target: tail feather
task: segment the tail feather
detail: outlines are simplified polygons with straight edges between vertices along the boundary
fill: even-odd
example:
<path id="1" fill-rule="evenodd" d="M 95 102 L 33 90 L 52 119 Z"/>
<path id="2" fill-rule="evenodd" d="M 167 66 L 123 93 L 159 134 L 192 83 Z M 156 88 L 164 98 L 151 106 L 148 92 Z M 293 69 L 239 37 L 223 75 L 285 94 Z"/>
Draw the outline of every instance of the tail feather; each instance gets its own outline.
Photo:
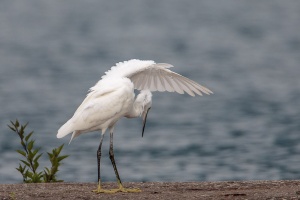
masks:
<path id="1" fill-rule="evenodd" d="M 62 126 L 61 127 L 58 131 L 57 136 L 57 138 L 61 138 L 69 134 L 74 131 L 73 128 L 71 120 L 68 121 Z"/>

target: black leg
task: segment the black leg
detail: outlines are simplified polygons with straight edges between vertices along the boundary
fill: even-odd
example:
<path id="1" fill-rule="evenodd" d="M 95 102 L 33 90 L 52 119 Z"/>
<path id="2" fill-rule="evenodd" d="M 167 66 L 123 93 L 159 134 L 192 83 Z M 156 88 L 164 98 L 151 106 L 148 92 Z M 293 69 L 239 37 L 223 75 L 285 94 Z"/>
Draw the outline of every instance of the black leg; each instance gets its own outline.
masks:
<path id="1" fill-rule="evenodd" d="M 102 143 L 103 139 L 103 135 L 102 134 L 101 138 L 97 153 L 98 173 L 98 187 L 95 191 L 94 189 L 93 192 L 100 193 L 107 193 L 126 192 L 141 192 L 141 190 L 137 188 L 129 189 L 123 187 L 118 171 L 116 165 L 114 157 L 113 146 L 113 131 L 111 128 L 110 133 L 110 147 L 109 154 L 111 162 L 113 166 L 118 183 L 119 188 L 117 189 L 112 189 L 108 190 L 104 189 L 101 188 L 100 169 L 101 150 Z"/>
<path id="2" fill-rule="evenodd" d="M 111 129 L 110 134 L 110 148 L 109 153 L 111 161 L 111 162 L 113 166 L 118 183 L 119 187 L 119 189 L 115 189 L 111 191 L 115 192 L 141 192 L 141 190 L 137 188 L 128 189 L 123 187 L 119 174 L 117 168 L 114 157 L 113 146 L 113 132 Z"/>
<path id="3" fill-rule="evenodd" d="M 98 186 L 96 190 L 93 190 L 93 192 L 98 193 L 104 192 L 105 193 L 112 193 L 108 190 L 103 190 L 101 187 L 100 169 L 101 152 L 102 142 L 103 142 L 104 134 L 101 134 L 101 137 L 99 146 L 97 152 L 97 158 L 98 174 Z"/>
<path id="4" fill-rule="evenodd" d="M 123 185 L 122 184 L 122 183 L 117 169 L 114 157 L 113 146 L 113 132 L 110 132 L 110 148 L 109 153 L 111 162 L 113 166 L 115 173 L 118 183 L 119 184 Z"/>
<path id="5" fill-rule="evenodd" d="M 100 183 L 100 167 L 101 153 L 101 149 L 104 136 L 104 134 L 101 134 L 101 137 L 99 146 L 97 152 L 97 159 L 98 173 L 98 183 Z"/>

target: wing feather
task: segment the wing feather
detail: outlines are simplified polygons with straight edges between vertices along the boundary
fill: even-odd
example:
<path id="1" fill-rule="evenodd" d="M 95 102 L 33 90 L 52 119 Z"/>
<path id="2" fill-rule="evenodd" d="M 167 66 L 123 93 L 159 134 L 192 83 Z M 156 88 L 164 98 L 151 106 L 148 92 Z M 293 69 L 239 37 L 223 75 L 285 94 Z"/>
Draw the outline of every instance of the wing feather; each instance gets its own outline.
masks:
<path id="1" fill-rule="evenodd" d="M 212 94 L 212 91 L 205 87 L 199 84 L 194 81 L 183 76 L 168 69 L 173 65 L 165 63 L 159 63 L 157 64 L 153 64 L 149 66 L 142 68 L 136 72 L 132 73 L 127 76 L 133 82 L 135 89 L 142 90 L 159 91 L 163 91 L 176 92 L 182 94 L 185 92 L 191 96 L 195 96 L 195 93 L 202 96 L 202 93 L 208 94 Z"/>
<path id="2" fill-rule="evenodd" d="M 158 87 L 158 76 L 153 76 L 154 89 L 158 91 L 159 90 Z"/>
<path id="3" fill-rule="evenodd" d="M 185 77 L 184 76 L 185 81 L 186 81 L 192 85 L 196 89 L 200 92 L 202 92 L 209 95 L 209 94 L 213 94 L 213 92 L 207 88 L 201 85 L 200 85 L 194 81 Z"/>
<path id="4" fill-rule="evenodd" d="M 184 94 L 184 92 L 182 88 L 181 87 L 180 83 L 178 83 L 177 79 L 175 79 L 172 77 L 171 77 L 168 79 L 172 82 L 172 86 L 173 85 L 176 92 L 180 94 Z"/>
<path id="5" fill-rule="evenodd" d="M 195 95 L 192 89 L 189 88 L 188 84 L 184 81 L 182 81 L 181 84 L 182 89 L 191 96 L 195 96 Z"/>
<path id="6" fill-rule="evenodd" d="M 157 78 L 158 84 L 157 82 L 158 90 L 159 91 L 161 92 L 164 91 L 165 85 L 164 86 L 164 81 L 160 71 L 159 70 L 157 74 Z"/>
<path id="7" fill-rule="evenodd" d="M 147 84 L 148 80 L 148 78 L 147 74 L 143 74 L 143 80 L 142 78 L 140 87 L 141 89 L 148 88 Z"/>
<path id="8" fill-rule="evenodd" d="M 172 84 L 169 79 L 169 77 L 165 76 L 164 75 L 164 79 L 166 87 L 165 89 L 169 92 L 174 92 L 175 90 L 174 91 L 174 86 Z"/>

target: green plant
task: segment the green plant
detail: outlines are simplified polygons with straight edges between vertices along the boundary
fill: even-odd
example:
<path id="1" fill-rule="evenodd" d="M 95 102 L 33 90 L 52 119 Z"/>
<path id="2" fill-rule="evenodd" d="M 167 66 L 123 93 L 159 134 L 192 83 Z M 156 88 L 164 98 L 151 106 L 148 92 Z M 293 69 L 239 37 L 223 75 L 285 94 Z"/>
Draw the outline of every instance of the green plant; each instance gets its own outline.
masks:
<path id="1" fill-rule="evenodd" d="M 31 137 L 34 132 L 32 131 L 26 135 L 25 129 L 28 124 L 22 125 L 21 126 L 17 119 L 16 121 L 11 123 L 8 127 L 13 131 L 20 137 L 22 149 L 15 150 L 26 159 L 20 159 L 19 168 L 15 168 L 22 174 L 23 178 L 23 182 L 28 183 L 54 182 L 61 182 L 64 180 L 56 180 L 56 173 L 59 171 L 58 168 L 61 164 L 62 160 L 68 157 L 68 155 L 59 156 L 60 153 L 64 145 L 63 144 L 57 148 L 54 148 L 50 154 L 48 151 L 48 156 L 52 166 L 49 170 L 46 166 L 44 171 L 38 172 L 39 163 L 38 161 L 42 154 L 43 153 L 39 153 L 40 148 L 34 148 L 35 140 L 31 140 Z"/>
<path id="2" fill-rule="evenodd" d="M 15 200 L 16 199 L 16 195 L 15 192 L 10 192 L 9 195 L 10 199 Z"/>

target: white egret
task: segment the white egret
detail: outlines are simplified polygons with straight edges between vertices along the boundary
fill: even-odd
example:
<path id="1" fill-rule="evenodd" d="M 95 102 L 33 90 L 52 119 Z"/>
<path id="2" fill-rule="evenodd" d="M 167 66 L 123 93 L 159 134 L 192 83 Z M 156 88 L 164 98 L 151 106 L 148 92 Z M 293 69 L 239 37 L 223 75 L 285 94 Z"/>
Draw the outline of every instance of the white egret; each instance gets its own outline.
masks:
<path id="1" fill-rule="evenodd" d="M 107 72 L 95 86 L 91 87 L 87 96 L 74 114 L 72 118 L 65 123 L 58 131 L 57 138 L 61 138 L 72 132 L 71 140 L 83 133 L 100 130 L 102 131 L 100 142 L 97 152 L 98 176 L 98 185 L 97 189 L 92 191 L 99 193 L 112 193 L 120 191 L 125 192 L 140 192 L 140 189 L 128 189 L 123 187 L 115 162 L 113 148 L 113 132 L 116 122 L 122 117 L 132 118 L 141 116 L 143 120 L 143 127 L 142 134 L 143 136 L 148 111 L 151 107 L 152 101 L 152 96 L 151 91 L 161 91 L 176 92 L 182 94 L 185 92 L 192 96 L 206 94 L 213 94 L 210 90 L 187 78 L 170 70 L 172 65 L 165 63 L 156 63 L 150 60 L 145 61 L 133 59 L 128 61 L 118 63 Z M 106 190 L 101 188 L 100 169 L 101 150 L 104 134 L 109 128 L 110 136 L 110 145 L 109 154 L 115 173 L 119 187 L 118 189 Z M 141 90 L 135 99 L 134 89 Z"/>

